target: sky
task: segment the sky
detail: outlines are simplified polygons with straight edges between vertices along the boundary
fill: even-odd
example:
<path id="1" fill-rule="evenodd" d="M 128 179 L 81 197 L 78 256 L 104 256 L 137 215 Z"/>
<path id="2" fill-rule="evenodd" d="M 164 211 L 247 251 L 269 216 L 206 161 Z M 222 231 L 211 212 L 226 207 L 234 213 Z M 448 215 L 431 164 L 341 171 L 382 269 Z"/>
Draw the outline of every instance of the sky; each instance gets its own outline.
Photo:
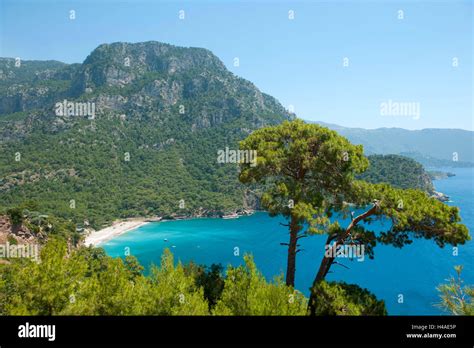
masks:
<path id="1" fill-rule="evenodd" d="M 100 43 L 160 41 L 180 46 L 204 47 L 212 51 L 235 74 L 251 81 L 262 91 L 275 97 L 287 108 L 303 119 L 360 128 L 399 127 L 409 129 L 436 128 L 458 128 L 474 130 L 473 103 L 473 2 L 452 0 L 440 1 L 247 1 L 218 0 L 214 1 L 153 1 L 137 0 L 121 1 L 99 0 L 0 0 L 0 57 L 19 57 L 24 60 L 57 60 L 69 63 L 81 63 Z M 240 64 L 235 67 L 236 57 Z M 71 10 L 76 18 L 71 19 Z"/>

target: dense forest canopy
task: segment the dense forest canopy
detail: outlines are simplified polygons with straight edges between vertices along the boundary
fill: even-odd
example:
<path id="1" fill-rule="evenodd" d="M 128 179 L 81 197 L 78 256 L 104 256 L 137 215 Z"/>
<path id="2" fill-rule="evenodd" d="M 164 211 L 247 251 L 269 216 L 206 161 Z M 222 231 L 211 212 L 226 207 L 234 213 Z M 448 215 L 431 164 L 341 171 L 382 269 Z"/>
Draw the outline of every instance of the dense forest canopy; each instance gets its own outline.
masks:
<path id="1" fill-rule="evenodd" d="M 370 164 L 367 170 L 358 176 L 361 180 L 373 183 L 388 183 L 395 187 L 405 189 L 411 188 L 415 189 L 419 189 L 428 193 L 433 193 L 434 188 L 430 177 L 421 164 L 412 159 L 398 155 L 370 155 L 368 157 Z"/>

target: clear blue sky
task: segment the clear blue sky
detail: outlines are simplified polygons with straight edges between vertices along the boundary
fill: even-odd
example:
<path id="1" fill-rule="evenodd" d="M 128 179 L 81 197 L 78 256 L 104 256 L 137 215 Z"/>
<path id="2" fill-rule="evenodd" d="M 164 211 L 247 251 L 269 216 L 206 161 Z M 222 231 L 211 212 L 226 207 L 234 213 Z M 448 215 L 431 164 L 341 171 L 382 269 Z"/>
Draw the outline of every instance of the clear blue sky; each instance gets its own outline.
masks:
<path id="1" fill-rule="evenodd" d="M 454 128 L 473 129 L 473 69 L 472 65 L 473 5 L 472 1 L 313 1 L 156 1 L 114 1 L 98 0 L 86 1 L 0 0 L 0 56 L 42 60 L 53 59 L 70 63 L 83 61 L 90 52 L 100 44 L 120 41 L 133 42 L 155 40 L 183 46 L 205 47 L 214 52 L 231 71 L 251 81 L 263 91 L 279 99 L 284 106 L 293 105 L 296 113 L 301 118 L 363 128 L 398 127 L 410 129 L 433 128 Z M 420 103 L 420 117 L 380 115 L 380 103 L 388 101 Z M 69 20 L 69 10 L 76 10 L 76 20 Z M 233 67 L 233 57 L 240 57 L 240 67 Z M 180 9 L 185 10 L 185 20 L 180 20 L 177 14 Z M 288 10 L 294 10 L 295 20 L 288 20 Z M 343 67 L 343 57 L 349 58 L 349 67 Z M 456 68 L 451 65 L 455 56 L 460 64 Z M 398 19 L 399 10 L 403 10 L 404 20 Z"/>

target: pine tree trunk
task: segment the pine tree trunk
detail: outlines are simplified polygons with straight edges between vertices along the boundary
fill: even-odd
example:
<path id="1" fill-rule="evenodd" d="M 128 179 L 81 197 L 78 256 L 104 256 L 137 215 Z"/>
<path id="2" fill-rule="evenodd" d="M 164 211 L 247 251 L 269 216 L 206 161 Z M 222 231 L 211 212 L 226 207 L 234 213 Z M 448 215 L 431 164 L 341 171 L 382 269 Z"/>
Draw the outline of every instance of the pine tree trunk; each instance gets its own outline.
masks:
<path id="1" fill-rule="evenodd" d="M 309 314 L 313 316 L 316 315 L 316 308 L 317 310 L 316 301 L 316 294 L 314 290 L 318 283 L 324 280 L 330 269 L 334 261 L 334 257 L 326 257 L 326 254 L 322 260 L 316 276 L 314 280 L 312 285 L 311 292 L 309 300 L 308 305 Z"/>
<path id="2" fill-rule="evenodd" d="M 297 237 L 300 228 L 295 218 L 291 217 L 290 226 L 290 239 L 288 247 L 287 269 L 286 276 L 286 285 L 294 287 L 296 267 L 296 259 Z"/>
<path id="3" fill-rule="evenodd" d="M 317 273 L 312 285 L 311 292 L 308 304 L 308 311 L 310 315 L 316 315 L 317 306 L 316 299 L 316 294 L 314 290 L 318 283 L 324 280 L 330 269 L 335 259 L 333 253 L 330 258 L 324 255 Z M 337 239 L 333 247 L 335 251 L 339 245 L 343 245 L 349 236 L 352 229 L 362 220 L 374 214 L 379 205 L 376 203 L 368 210 L 351 221 L 345 232 L 340 236 Z M 327 243 L 325 244 L 329 244 L 331 240 L 329 236 Z"/>

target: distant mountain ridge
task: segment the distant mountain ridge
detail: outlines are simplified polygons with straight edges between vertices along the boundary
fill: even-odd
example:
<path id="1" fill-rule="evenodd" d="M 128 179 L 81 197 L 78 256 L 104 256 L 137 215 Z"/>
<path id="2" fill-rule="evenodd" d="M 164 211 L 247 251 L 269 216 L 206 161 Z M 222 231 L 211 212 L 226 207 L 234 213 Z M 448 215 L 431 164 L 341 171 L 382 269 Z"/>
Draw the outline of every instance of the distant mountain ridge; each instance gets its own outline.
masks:
<path id="1" fill-rule="evenodd" d="M 307 122 L 319 124 L 334 130 L 346 137 L 352 142 L 356 144 L 362 144 L 367 155 L 374 154 L 400 154 L 414 159 L 426 166 L 474 166 L 474 132 L 460 129 L 436 129 L 408 130 L 400 128 L 382 128 L 374 129 L 352 128 L 316 121 L 317 122 L 309 121 Z"/>

